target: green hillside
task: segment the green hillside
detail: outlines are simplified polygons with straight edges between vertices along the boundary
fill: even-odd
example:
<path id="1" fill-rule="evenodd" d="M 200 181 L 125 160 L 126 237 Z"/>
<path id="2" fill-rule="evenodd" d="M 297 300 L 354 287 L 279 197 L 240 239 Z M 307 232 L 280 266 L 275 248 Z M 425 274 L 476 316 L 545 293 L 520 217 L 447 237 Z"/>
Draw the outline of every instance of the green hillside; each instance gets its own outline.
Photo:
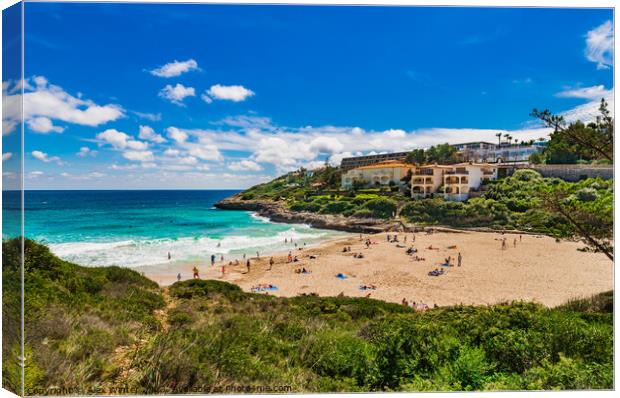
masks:
<path id="1" fill-rule="evenodd" d="M 609 293 L 590 299 L 574 301 L 554 310 L 533 303 L 515 303 L 481 307 L 459 306 L 416 312 L 402 306 L 371 299 L 336 297 L 313 297 L 280 298 L 243 292 L 235 285 L 214 281 L 195 280 L 177 283 L 165 290 L 133 271 L 115 267 L 85 268 L 57 259 L 43 246 L 26 240 L 26 393 L 53 394 L 53 388 L 79 388 L 101 393 L 228 392 L 275 392 L 559 389 L 613 388 L 613 294 Z M 19 293 L 18 242 L 3 242 L 5 290 L 5 307 Z M 17 363 L 4 361 L 4 385 L 15 391 L 20 383 Z M 4 341 L 5 359 L 17 348 L 16 341 Z"/>

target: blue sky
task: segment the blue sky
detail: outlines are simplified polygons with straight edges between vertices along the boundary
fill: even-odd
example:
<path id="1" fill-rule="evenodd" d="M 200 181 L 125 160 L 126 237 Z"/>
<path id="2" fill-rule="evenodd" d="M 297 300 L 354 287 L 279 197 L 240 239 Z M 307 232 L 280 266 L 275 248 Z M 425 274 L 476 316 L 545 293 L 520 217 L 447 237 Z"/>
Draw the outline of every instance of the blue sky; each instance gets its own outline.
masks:
<path id="1" fill-rule="evenodd" d="M 26 3 L 26 188 L 244 188 L 303 165 L 309 167 L 355 154 L 411 149 L 449 141 L 495 140 L 496 130 L 507 130 L 517 138 L 537 138 L 549 133 L 530 121 L 531 108 L 547 108 L 571 118 L 591 118 L 602 96 L 613 102 L 613 11 L 600 9 L 564 9 L 248 6 L 113 4 L 60 4 Z"/>

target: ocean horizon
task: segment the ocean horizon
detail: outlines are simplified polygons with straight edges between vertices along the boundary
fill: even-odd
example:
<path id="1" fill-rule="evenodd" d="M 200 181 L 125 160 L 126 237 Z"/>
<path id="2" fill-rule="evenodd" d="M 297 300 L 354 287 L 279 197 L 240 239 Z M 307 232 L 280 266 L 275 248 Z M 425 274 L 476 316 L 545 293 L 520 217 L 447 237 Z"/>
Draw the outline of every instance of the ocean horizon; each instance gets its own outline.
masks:
<path id="1" fill-rule="evenodd" d="M 290 249 L 284 242 L 292 239 L 300 245 L 311 245 L 345 234 L 341 232 L 315 229 L 307 225 L 274 223 L 249 211 L 220 210 L 213 207 L 216 202 L 241 191 L 228 189 L 207 189 L 159 190 L 25 190 L 24 195 L 25 236 L 48 246 L 53 253 L 65 260 L 86 266 L 107 266 L 112 265 L 135 267 L 162 264 L 169 262 L 195 262 L 206 265 L 212 255 L 229 259 L 241 257 L 245 254 L 268 253 Z M 3 191 L 5 220 L 19 220 L 19 191 Z M 3 240 L 19 234 L 5 221 Z"/>

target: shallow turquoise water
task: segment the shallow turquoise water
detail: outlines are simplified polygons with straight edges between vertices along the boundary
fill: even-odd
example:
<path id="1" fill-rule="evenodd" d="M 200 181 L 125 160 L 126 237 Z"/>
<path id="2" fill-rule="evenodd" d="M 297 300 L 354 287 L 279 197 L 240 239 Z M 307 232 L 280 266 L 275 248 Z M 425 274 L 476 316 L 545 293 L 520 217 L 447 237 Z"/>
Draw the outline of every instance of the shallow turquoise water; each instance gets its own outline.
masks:
<path id="1" fill-rule="evenodd" d="M 217 210 L 213 206 L 214 202 L 238 192 L 227 190 L 162 191 L 25 191 L 25 236 L 47 244 L 53 252 L 62 258 L 83 265 L 117 265 L 133 267 L 168 262 L 167 256 L 170 251 L 173 261 L 207 261 L 212 254 L 223 255 L 227 258 L 240 256 L 244 253 L 255 254 L 257 250 L 262 253 L 285 250 L 293 246 L 284 244 L 285 239 L 292 239 L 300 245 L 306 244 L 310 245 L 345 233 L 315 229 L 302 225 L 272 223 L 249 212 Z M 5 216 L 14 219 L 19 210 L 17 205 L 11 210 L 11 199 L 5 192 Z"/>

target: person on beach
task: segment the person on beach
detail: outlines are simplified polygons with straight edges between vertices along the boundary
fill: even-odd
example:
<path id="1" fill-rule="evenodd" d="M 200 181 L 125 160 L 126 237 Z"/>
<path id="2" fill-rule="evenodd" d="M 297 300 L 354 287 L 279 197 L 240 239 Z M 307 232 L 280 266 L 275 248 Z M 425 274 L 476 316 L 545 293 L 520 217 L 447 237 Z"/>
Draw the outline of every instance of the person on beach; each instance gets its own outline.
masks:
<path id="1" fill-rule="evenodd" d="M 243 258 L 245 261 L 246 257 L 246 255 L 244 252 L 243 254 Z"/>
<path id="2" fill-rule="evenodd" d="M 224 257 L 222 254 L 220 258 L 221 262 L 224 262 Z"/>
<path id="3" fill-rule="evenodd" d="M 462 256 L 460 252 L 458 254 L 457 261 L 458 267 L 461 267 L 462 260 Z"/>
<path id="4" fill-rule="evenodd" d="M 286 237 L 285 239 L 285 244 L 289 243 L 288 242 L 288 240 Z"/>
<path id="5" fill-rule="evenodd" d="M 361 232 L 360 234 L 359 241 L 362 241 L 363 240 Z"/>
<path id="6" fill-rule="evenodd" d="M 404 307 L 408 307 L 408 303 L 406 299 L 407 298 L 403 298 L 401 302 L 401 303 Z"/>
<path id="7" fill-rule="evenodd" d="M 516 249 L 517 243 L 517 239 L 515 238 L 513 242 L 513 245 Z"/>
<path id="8" fill-rule="evenodd" d="M 225 274 L 225 265 L 222 265 L 220 270 L 222 278 Z"/>
<path id="9" fill-rule="evenodd" d="M 407 241 L 407 236 L 405 235 L 404 239 L 404 243 L 408 242 Z"/>
<path id="10" fill-rule="evenodd" d="M 257 250 L 256 255 L 257 259 L 260 258 L 259 252 Z"/>
<path id="11" fill-rule="evenodd" d="M 247 272 L 245 273 L 250 273 L 250 269 L 251 265 L 250 263 L 250 259 L 248 259 L 246 263 Z"/>
<path id="12" fill-rule="evenodd" d="M 221 243 L 219 241 L 217 244 L 218 249 L 219 248 L 221 247 Z"/>
<path id="13" fill-rule="evenodd" d="M 506 250 L 507 246 L 506 244 L 506 240 L 504 239 L 502 239 L 502 250 Z"/>
<path id="14" fill-rule="evenodd" d="M 388 234 L 387 235 L 386 237 L 388 242 L 390 242 L 390 236 L 392 235 Z"/>
<path id="15" fill-rule="evenodd" d="M 169 251 L 167 254 L 168 260 L 171 260 L 171 254 Z"/>
<path id="16" fill-rule="evenodd" d="M 177 277 L 177 281 L 180 281 L 182 277 L 180 272 L 179 274 L 178 272 Z"/>
<path id="17" fill-rule="evenodd" d="M 199 279 L 199 272 L 197 268 L 195 267 L 193 267 L 193 278 L 195 279 Z"/>
<path id="18" fill-rule="evenodd" d="M 269 266 L 268 270 L 272 270 L 273 264 L 274 266 L 274 261 L 273 257 L 270 257 L 269 262 Z"/>
<path id="19" fill-rule="evenodd" d="M 287 259 L 287 262 L 290 263 L 293 261 L 292 254 L 293 253 L 289 251 Z"/>
<path id="20" fill-rule="evenodd" d="M 519 235 L 519 240 L 521 243 L 522 239 L 522 235 Z"/>
<path id="21" fill-rule="evenodd" d="M 211 256 L 211 266 L 214 266 L 215 262 L 215 259 L 216 257 L 213 253 Z"/>

